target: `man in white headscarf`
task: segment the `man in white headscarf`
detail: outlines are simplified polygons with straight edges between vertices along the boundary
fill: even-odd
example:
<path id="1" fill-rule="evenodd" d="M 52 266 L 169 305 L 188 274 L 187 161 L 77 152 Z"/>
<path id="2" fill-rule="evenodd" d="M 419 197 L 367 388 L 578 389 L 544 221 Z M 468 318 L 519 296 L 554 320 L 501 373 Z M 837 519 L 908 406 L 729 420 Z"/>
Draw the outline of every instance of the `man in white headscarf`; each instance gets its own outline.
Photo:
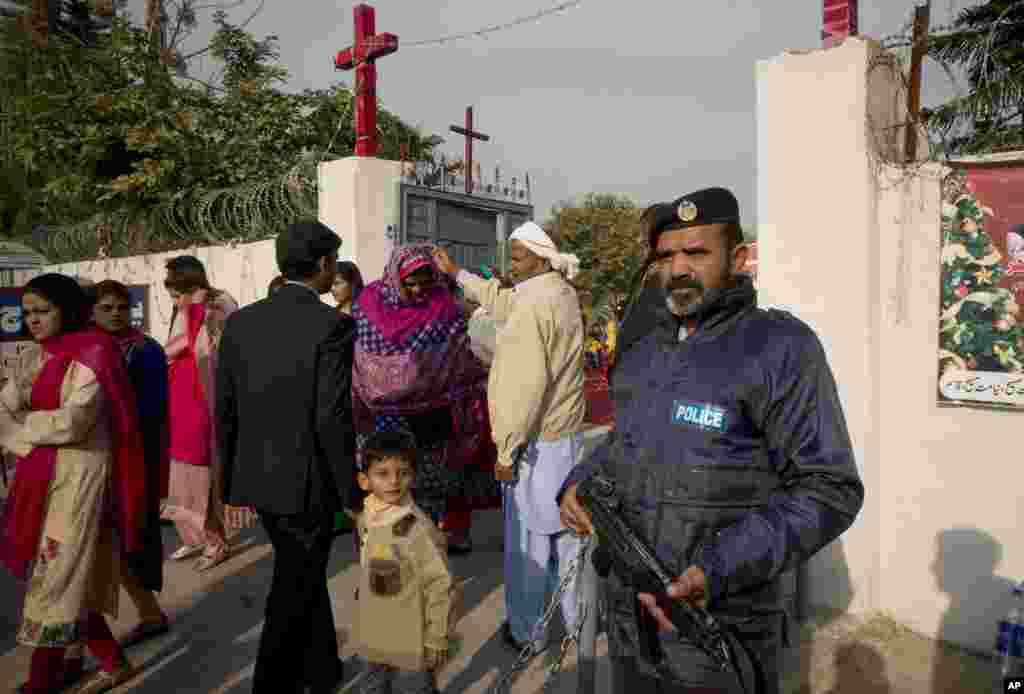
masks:
<path id="1" fill-rule="evenodd" d="M 576 256 L 560 253 L 552 240 L 539 226 L 529 221 L 515 230 L 510 239 L 511 274 L 516 286 L 504 289 L 498 279 L 485 280 L 459 268 L 441 248 L 434 252 L 439 267 L 460 283 L 468 298 L 482 306 L 503 327 L 498 334 L 489 377 L 488 394 L 491 424 L 498 453 L 496 475 L 504 482 L 506 622 L 502 630 L 505 643 L 518 650 L 530 642 L 538 651 L 546 646 L 548 633 L 534 633 L 550 594 L 579 551 L 579 539 L 563 526 L 554 496 L 582 455 L 585 406 L 583 364 L 584 327 L 576 291 L 565 279 L 574 277 L 580 264 Z M 569 629 L 577 623 L 577 590 L 569 589 L 561 602 L 563 617 Z"/>

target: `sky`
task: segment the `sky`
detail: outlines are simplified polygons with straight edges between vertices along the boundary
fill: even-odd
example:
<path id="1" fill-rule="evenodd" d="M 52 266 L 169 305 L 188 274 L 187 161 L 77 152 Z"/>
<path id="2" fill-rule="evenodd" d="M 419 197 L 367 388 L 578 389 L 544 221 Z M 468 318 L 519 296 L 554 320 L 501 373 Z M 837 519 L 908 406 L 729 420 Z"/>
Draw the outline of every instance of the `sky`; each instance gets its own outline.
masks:
<path id="1" fill-rule="evenodd" d="M 377 31 L 399 35 L 399 51 L 378 61 L 378 94 L 384 106 L 408 122 L 446 139 L 440 151 L 461 157 L 464 140 L 447 129 L 462 122 L 466 106 L 474 106 L 475 128 L 491 136 L 489 142 L 475 144 L 474 155 L 486 173 L 501 165 L 503 179 L 529 171 L 536 219 L 545 220 L 554 204 L 590 192 L 625 193 L 641 205 L 675 198 L 700 188 L 721 184 L 738 196 L 744 223 L 756 222 L 755 64 L 791 49 L 820 48 L 822 0 L 617 0 L 584 0 L 577 7 L 483 37 L 426 46 L 402 46 L 503 23 L 561 4 L 561 0 L 369 0 L 376 9 Z M 340 80 L 350 85 L 354 75 L 333 70 L 334 54 L 352 43 L 352 2 L 264 0 L 263 7 L 246 28 L 258 37 L 277 34 L 283 66 L 291 72 L 286 89 L 324 88 Z M 898 33 L 911 19 L 916 0 L 860 0 L 860 34 L 879 38 Z M 940 68 L 925 64 L 923 105 L 931 105 L 956 92 Z M 974 0 L 933 0 L 932 24 L 941 25 Z M 258 0 L 244 0 L 229 11 L 233 21 L 243 21 L 258 5 Z M 130 0 L 129 9 L 141 21 L 143 0 Z M 190 38 L 191 46 L 204 46 L 205 31 Z M 202 65 L 196 75 L 203 76 L 214 66 Z"/>

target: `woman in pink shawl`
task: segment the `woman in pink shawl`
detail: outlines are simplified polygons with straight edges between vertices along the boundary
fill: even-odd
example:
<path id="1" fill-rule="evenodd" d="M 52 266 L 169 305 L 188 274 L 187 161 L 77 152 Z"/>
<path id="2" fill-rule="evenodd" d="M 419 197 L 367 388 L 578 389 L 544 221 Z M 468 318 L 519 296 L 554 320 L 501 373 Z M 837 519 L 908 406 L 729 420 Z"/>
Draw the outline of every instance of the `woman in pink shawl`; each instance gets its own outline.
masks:
<path id="1" fill-rule="evenodd" d="M 179 256 L 168 261 L 165 285 L 175 303 L 169 339 L 164 349 L 168 358 L 170 451 L 169 495 L 161 517 L 174 521 L 183 545 L 171 555 L 171 559 L 182 560 L 202 554 L 193 568 L 203 572 L 224 561 L 229 554 L 225 530 L 225 510 L 219 494 L 221 469 L 216 443 L 213 414 L 217 348 L 226 318 L 238 308 L 233 298 L 225 292 L 211 288 L 203 264 L 194 256 Z"/>
<path id="2" fill-rule="evenodd" d="M 491 436 L 486 399 L 487 370 L 471 350 L 465 313 L 454 295 L 454 287 L 437 268 L 432 257 L 432 245 L 399 246 L 392 254 L 382 279 L 366 285 L 352 308 L 357 330 L 353 375 L 354 417 L 359 447 L 373 432 L 402 431 L 416 438 L 419 456 L 414 496 L 417 504 L 449 535 L 449 552 L 471 552 L 469 533 L 472 510 L 499 507 L 500 497 L 493 472 L 496 454 Z"/>

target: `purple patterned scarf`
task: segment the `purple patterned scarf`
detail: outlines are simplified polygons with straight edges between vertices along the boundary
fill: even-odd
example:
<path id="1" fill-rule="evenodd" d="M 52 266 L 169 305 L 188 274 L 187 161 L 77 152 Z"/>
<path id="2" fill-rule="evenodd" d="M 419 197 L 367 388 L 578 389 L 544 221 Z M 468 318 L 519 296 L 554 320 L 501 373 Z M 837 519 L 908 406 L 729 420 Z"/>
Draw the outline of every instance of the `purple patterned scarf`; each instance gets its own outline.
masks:
<path id="1" fill-rule="evenodd" d="M 388 353 L 416 351 L 429 344 L 436 344 L 455 334 L 466 330 L 466 319 L 453 293 L 453 283 L 437 268 L 432 256 L 432 246 L 425 244 L 401 246 L 393 251 L 382 278 L 367 285 L 353 305 L 353 316 L 356 320 L 360 340 L 366 348 L 375 353 Z M 414 303 L 403 300 L 401 290 L 403 277 L 424 267 L 429 267 L 440 281 L 427 295 L 424 303 Z"/>
<path id="2" fill-rule="evenodd" d="M 353 306 L 353 316 L 357 325 L 353 385 L 357 410 L 362 406 L 374 414 L 417 414 L 440 408 L 482 392 L 486 385 L 487 370 L 470 351 L 467 319 L 453 294 L 451 282 L 443 281 L 428 294 L 425 302 L 415 304 L 401 299 L 401 277 L 425 266 L 430 267 L 439 279 L 447 279 L 434 264 L 431 245 L 419 244 L 400 247 L 393 252 L 383 278 L 366 286 Z"/>

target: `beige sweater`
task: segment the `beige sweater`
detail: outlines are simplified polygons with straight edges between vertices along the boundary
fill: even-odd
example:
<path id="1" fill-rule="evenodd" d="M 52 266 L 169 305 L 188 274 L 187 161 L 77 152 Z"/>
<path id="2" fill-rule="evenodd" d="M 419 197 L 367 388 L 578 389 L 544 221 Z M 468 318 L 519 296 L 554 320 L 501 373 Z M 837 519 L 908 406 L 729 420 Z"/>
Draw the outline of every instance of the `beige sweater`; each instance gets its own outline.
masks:
<path id="1" fill-rule="evenodd" d="M 369 662 L 393 666 L 407 670 L 425 669 L 424 648 L 447 652 L 454 613 L 454 585 L 448 564 L 444 537 L 429 518 L 414 503 L 403 507 L 394 507 L 383 516 L 369 522 L 365 513 L 360 515 L 358 526 L 362 538 L 361 573 L 357 611 L 357 649 Z"/>
<path id="2" fill-rule="evenodd" d="M 503 289 L 499 281 L 483 279 L 462 270 L 457 278 L 469 298 L 481 305 L 502 328 L 497 336 L 494 356 L 489 375 L 488 396 L 491 424 L 498 453 L 498 465 L 512 466 L 516 449 L 534 439 L 557 440 L 579 432 L 583 427 L 585 412 L 583 360 L 583 321 L 575 290 L 557 272 L 549 272 L 530 279 L 511 289 Z"/>

